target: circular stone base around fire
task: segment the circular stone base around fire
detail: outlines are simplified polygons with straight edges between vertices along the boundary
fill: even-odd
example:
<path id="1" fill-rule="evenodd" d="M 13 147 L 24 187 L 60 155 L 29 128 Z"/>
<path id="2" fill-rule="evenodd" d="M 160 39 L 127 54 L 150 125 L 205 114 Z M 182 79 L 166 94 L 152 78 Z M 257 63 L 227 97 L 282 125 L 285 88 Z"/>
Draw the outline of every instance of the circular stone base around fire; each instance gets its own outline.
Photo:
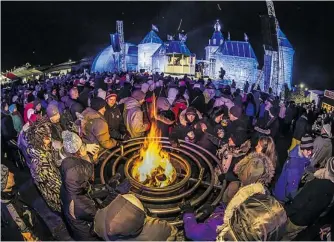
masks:
<path id="1" fill-rule="evenodd" d="M 125 142 L 123 147 L 119 147 L 110 151 L 108 157 L 102 162 L 100 172 L 100 177 L 103 184 L 104 182 L 117 173 L 122 174 L 123 179 L 128 178 L 132 185 L 131 192 L 135 194 L 141 200 L 151 216 L 162 218 L 175 225 L 182 225 L 181 211 L 178 205 L 184 200 L 190 200 L 192 205 L 197 209 L 205 203 L 210 203 L 215 206 L 220 202 L 225 188 L 225 184 L 217 186 L 214 174 L 214 167 L 219 163 L 216 157 L 201 147 L 181 140 L 179 148 L 173 148 L 170 144 L 168 138 L 157 138 L 161 144 L 163 150 L 169 153 L 170 157 L 170 161 L 174 167 L 177 175 L 170 185 L 163 187 L 156 187 L 146 186 L 135 179 L 131 176 L 131 170 L 134 163 L 139 157 L 139 151 L 145 138 L 136 138 Z"/>

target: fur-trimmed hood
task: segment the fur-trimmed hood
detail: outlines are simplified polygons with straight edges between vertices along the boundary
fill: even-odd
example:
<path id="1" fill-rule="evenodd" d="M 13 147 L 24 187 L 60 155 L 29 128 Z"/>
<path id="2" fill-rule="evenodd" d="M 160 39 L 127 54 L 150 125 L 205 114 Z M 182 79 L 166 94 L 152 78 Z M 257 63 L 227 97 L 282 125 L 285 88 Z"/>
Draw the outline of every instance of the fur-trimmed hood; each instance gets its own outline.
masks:
<path id="1" fill-rule="evenodd" d="M 287 220 L 287 215 L 282 205 L 277 200 L 270 196 L 264 186 L 260 183 L 256 183 L 240 188 L 239 190 L 229 203 L 225 211 L 224 220 L 224 225 L 217 227 L 217 241 L 233 240 L 240 241 L 252 241 L 254 240 L 259 241 L 280 240 L 284 233 Z"/>
<path id="2" fill-rule="evenodd" d="M 272 180 L 275 173 L 275 169 L 273 164 L 271 160 L 265 154 L 253 152 L 244 158 L 235 166 L 234 171 L 238 176 L 243 185 L 248 185 L 252 183 L 258 182 L 264 185 L 268 185 Z"/>

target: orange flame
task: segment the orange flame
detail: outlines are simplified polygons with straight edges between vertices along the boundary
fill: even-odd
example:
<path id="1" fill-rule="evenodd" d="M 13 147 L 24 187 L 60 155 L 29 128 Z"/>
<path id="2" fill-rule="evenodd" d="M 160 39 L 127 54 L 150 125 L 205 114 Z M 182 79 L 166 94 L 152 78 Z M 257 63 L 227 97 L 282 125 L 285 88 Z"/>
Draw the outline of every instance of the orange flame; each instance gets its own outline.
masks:
<path id="1" fill-rule="evenodd" d="M 165 187 L 171 184 L 175 180 L 176 176 L 176 171 L 171 162 L 168 152 L 162 150 L 161 144 L 156 137 L 161 137 L 161 131 L 157 127 L 156 122 L 152 122 L 151 128 L 149 134 L 145 139 L 144 144 L 140 151 L 140 155 L 139 160 L 135 161 L 134 165 L 132 169 L 132 176 L 133 178 L 147 186 L 160 187 Z M 153 96 L 153 109 L 150 116 L 156 117 L 155 99 Z"/>

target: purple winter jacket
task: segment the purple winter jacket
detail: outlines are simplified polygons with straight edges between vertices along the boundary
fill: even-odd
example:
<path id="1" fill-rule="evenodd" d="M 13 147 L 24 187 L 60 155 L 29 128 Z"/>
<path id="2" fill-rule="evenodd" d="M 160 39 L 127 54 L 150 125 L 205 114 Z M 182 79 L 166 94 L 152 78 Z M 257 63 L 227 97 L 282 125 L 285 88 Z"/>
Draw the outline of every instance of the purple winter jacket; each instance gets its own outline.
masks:
<path id="1" fill-rule="evenodd" d="M 298 191 L 299 185 L 302 178 L 305 170 L 310 164 L 310 159 L 306 158 L 300 154 L 299 144 L 289 153 L 289 157 L 284 166 L 282 172 L 273 190 L 273 194 L 276 199 L 282 202 L 286 202 L 294 198 L 294 197 Z"/>
<path id="2" fill-rule="evenodd" d="M 224 205 L 226 204 L 220 203 L 213 212 L 208 219 L 206 219 L 204 223 L 197 223 L 196 218 L 194 213 L 185 213 L 183 216 L 185 236 L 189 239 L 196 241 L 216 241 L 217 233 L 216 231 L 218 226 L 222 225 L 223 223 L 226 206 Z"/>

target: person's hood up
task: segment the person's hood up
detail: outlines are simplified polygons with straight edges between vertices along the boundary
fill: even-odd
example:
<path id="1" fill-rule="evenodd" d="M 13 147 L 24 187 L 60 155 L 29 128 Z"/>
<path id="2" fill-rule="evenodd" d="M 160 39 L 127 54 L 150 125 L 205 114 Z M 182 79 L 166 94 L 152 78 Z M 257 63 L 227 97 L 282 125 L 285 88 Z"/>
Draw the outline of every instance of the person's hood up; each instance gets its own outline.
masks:
<path id="1" fill-rule="evenodd" d="M 234 170 L 236 174 L 237 174 L 243 185 L 248 185 L 254 183 L 259 182 L 264 185 L 268 185 L 272 180 L 274 176 L 275 170 L 274 166 L 271 160 L 265 155 L 261 153 L 259 154 L 254 152 L 244 157 L 241 161 L 237 163 Z"/>
<path id="2" fill-rule="evenodd" d="M 260 183 L 256 183 L 242 187 L 239 190 L 229 203 L 225 211 L 223 225 L 217 227 L 217 234 L 218 232 L 217 241 L 233 240 L 242 241 L 265 241 L 280 240 L 284 234 L 287 221 L 287 216 L 283 207 L 274 197 L 270 196 L 263 185 Z"/>
<path id="3" fill-rule="evenodd" d="M 128 97 L 128 98 L 123 99 L 119 102 L 120 104 L 124 103 L 124 109 L 127 110 L 134 108 L 140 108 L 141 106 L 141 105 L 136 99 L 132 97 Z"/>
<path id="4" fill-rule="evenodd" d="M 94 230 L 97 235 L 107 241 L 120 240 L 129 240 L 138 236 L 142 232 L 145 221 L 146 215 L 140 202 L 136 201 L 139 200 L 136 198 L 124 197 L 126 195 L 118 195 L 108 206 L 102 209 L 98 210 L 95 216 L 94 225 Z"/>
<path id="5" fill-rule="evenodd" d="M 310 159 L 307 158 L 303 156 L 302 151 L 300 149 L 300 145 L 297 145 L 289 154 L 289 158 L 292 159 L 300 159 L 302 163 L 303 161 L 306 167 L 307 166 L 310 164 Z"/>
<path id="6" fill-rule="evenodd" d="M 73 157 L 69 157 L 62 160 L 61 171 L 62 183 L 68 193 L 72 195 L 76 195 L 85 194 L 89 185 L 89 181 L 92 177 L 94 173 L 94 165 L 85 160 L 79 158 Z"/>
<path id="7" fill-rule="evenodd" d="M 81 114 L 86 120 L 90 120 L 95 119 L 103 117 L 102 116 L 99 112 L 89 107 L 87 107 Z"/>

